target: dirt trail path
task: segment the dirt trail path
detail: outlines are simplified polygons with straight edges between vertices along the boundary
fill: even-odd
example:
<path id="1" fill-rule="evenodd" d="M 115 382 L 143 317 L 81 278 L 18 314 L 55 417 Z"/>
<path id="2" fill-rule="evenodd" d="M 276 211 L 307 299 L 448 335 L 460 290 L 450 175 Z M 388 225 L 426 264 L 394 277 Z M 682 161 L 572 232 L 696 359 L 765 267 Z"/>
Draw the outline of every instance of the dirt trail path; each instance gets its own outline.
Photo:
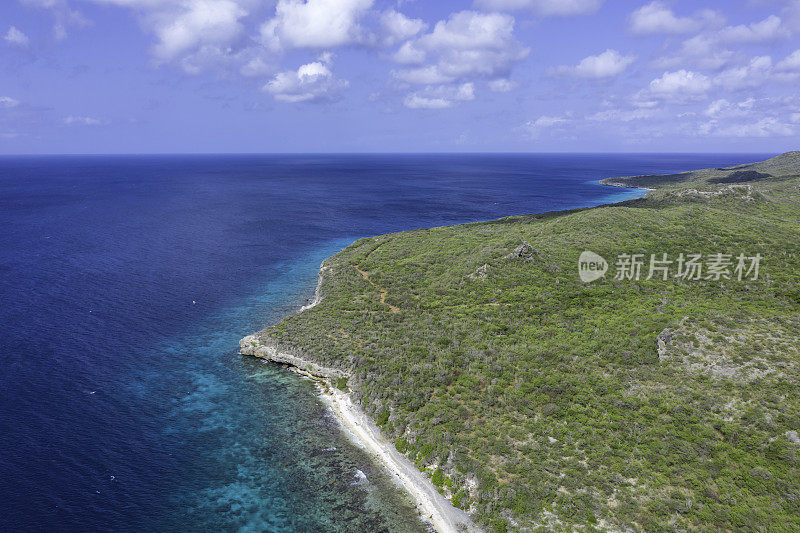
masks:
<path id="1" fill-rule="evenodd" d="M 354 265 L 354 267 L 359 274 L 372 286 L 379 291 L 380 295 L 380 300 L 381 304 L 388 306 L 391 312 L 396 313 L 401 310 L 397 307 L 392 305 L 386 302 L 386 298 L 388 294 L 387 290 L 377 285 L 369 278 L 370 274 L 360 268 L 360 265 Z"/>

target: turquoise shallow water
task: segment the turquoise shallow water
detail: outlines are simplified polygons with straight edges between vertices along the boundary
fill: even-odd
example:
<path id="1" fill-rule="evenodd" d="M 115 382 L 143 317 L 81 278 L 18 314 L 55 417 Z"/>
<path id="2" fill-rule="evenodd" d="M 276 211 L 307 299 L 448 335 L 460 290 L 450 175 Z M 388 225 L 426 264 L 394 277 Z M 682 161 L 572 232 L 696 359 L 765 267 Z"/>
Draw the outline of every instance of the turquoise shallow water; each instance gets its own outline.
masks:
<path id="1" fill-rule="evenodd" d="M 320 262 L 359 236 L 598 204 L 641 195 L 642 191 L 612 190 L 588 181 L 610 176 L 668 172 L 766 159 L 762 155 L 475 155 L 100 156 L 0 158 L 0 405 L 0 531 L 417 531 L 421 526 L 411 505 L 357 447 L 350 444 L 318 400 L 312 383 L 282 369 L 237 354 L 238 339 L 297 310 L 313 293 Z"/>
<path id="2" fill-rule="evenodd" d="M 197 527 L 209 530 L 288 531 L 424 531 L 412 502 L 366 454 L 347 439 L 335 420 L 318 399 L 314 383 L 277 366 L 237 354 L 234 349 L 243 331 L 253 330 L 297 309 L 297 303 L 312 295 L 320 262 L 354 240 L 346 239 L 329 242 L 310 253 L 283 265 L 279 276 L 253 292 L 253 296 L 228 307 L 191 327 L 192 335 L 168 340 L 158 349 L 170 354 L 175 366 L 166 380 L 162 371 L 143 376 L 135 388 L 136 394 L 166 396 L 176 374 L 183 373 L 187 391 L 172 395 L 171 425 L 164 430 L 187 439 L 187 449 L 200 451 L 188 461 L 196 472 L 194 484 L 184 486 L 173 495 L 176 507 L 188 509 L 188 517 L 165 521 L 164 528 L 180 527 L 187 518 Z M 255 315 L 264 322 L 252 322 Z"/>

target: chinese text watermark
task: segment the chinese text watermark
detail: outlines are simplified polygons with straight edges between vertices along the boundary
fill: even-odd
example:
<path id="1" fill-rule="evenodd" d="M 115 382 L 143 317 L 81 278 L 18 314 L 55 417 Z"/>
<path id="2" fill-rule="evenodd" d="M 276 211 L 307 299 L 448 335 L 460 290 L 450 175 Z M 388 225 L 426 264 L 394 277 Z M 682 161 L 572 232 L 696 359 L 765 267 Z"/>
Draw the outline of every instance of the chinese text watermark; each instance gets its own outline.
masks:
<path id="1" fill-rule="evenodd" d="M 691 253 L 680 253 L 676 256 L 665 253 L 655 254 L 633 253 L 618 254 L 614 263 L 613 279 L 620 281 L 633 281 L 657 279 L 663 280 L 676 279 L 691 281 L 707 280 L 712 281 L 730 280 L 745 281 L 754 281 L 758 279 L 762 257 L 761 254 L 749 255 L 745 253 L 734 254 L 718 253 L 709 254 Z M 590 251 L 584 251 L 580 256 L 578 262 L 580 280 L 587 283 L 604 277 L 609 268 L 608 262 L 600 255 Z"/>

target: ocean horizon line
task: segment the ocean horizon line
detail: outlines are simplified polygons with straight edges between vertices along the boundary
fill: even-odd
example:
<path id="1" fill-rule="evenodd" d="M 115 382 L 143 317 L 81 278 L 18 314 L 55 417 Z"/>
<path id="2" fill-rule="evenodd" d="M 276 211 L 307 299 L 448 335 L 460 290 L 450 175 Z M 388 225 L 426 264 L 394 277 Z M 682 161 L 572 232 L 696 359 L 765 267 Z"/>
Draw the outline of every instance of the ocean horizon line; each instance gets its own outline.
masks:
<path id="1" fill-rule="evenodd" d="M 784 152 L 734 151 L 682 152 L 678 151 L 653 152 L 649 151 L 588 151 L 584 152 L 560 151 L 525 152 L 515 151 L 485 151 L 463 152 L 455 151 L 421 152 L 317 152 L 310 152 L 124 152 L 102 153 L 81 152 L 67 153 L 14 153 L 0 154 L 0 158 L 68 157 L 152 157 L 211 156 L 433 156 L 442 155 L 451 156 L 455 155 L 470 156 L 494 155 L 503 156 L 529 156 L 544 155 L 596 156 L 600 155 L 621 156 L 629 155 L 634 156 L 694 156 L 717 155 L 758 155 L 773 154 L 777 155 Z"/>

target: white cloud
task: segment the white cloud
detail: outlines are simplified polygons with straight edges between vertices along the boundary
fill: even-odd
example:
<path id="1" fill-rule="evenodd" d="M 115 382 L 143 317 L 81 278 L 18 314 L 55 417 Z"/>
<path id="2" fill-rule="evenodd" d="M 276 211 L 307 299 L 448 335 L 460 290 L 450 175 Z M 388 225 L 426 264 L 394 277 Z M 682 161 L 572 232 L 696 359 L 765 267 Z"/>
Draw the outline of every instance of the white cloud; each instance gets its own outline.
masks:
<path id="1" fill-rule="evenodd" d="M 397 71 L 393 71 L 394 76 L 398 79 L 411 84 L 428 85 L 448 83 L 455 81 L 455 77 L 445 74 L 435 65 L 430 65 L 423 67 Z"/>
<path id="2" fill-rule="evenodd" d="M 513 81 L 503 78 L 488 81 L 488 86 L 491 91 L 500 93 L 512 91 L 516 86 L 516 85 Z"/>
<path id="3" fill-rule="evenodd" d="M 552 128 L 552 127 L 568 123 L 570 119 L 560 116 L 551 116 L 543 115 L 538 118 L 534 121 L 529 121 L 524 125 L 529 128 Z"/>
<path id="4" fill-rule="evenodd" d="M 633 33 L 641 35 L 662 34 L 682 34 L 697 31 L 704 25 L 704 18 L 715 17 L 713 12 L 707 11 L 693 17 L 677 17 L 667 5 L 659 1 L 654 1 L 635 10 L 629 17 L 630 28 Z"/>
<path id="5" fill-rule="evenodd" d="M 454 99 L 464 101 L 471 100 L 475 99 L 474 87 L 474 83 L 465 83 L 459 86 L 455 94 Z"/>
<path id="6" fill-rule="evenodd" d="M 679 67 L 686 68 L 695 68 L 713 70 L 719 69 L 730 63 L 734 56 L 733 52 L 724 47 L 715 37 L 704 34 L 700 34 L 683 42 L 676 53 L 659 58 L 653 63 L 656 68 L 670 69 Z"/>
<path id="7" fill-rule="evenodd" d="M 414 109 L 440 109 L 449 107 L 452 105 L 451 101 L 441 97 L 435 98 L 426 97 L 415 94 L 411 94 L 404 99 L 404 105 L 409 108 Z"/>
<path id="8" fill-rule="evenodd" d="M 628 110 L 614 109 L 606 109 L 587 116 L 587 120 L 602 122 L 614 122 L 612 121 L 628 122 L 650 118 L 655 115 L 655 111 L 651 109 L 632 109 Z"/>
<path id="9" fill-rule="evenodd" d="M 262 76 L 275 71 L 271 58 L 279 51 L 296 48 L 328 49 L 355 43 L 375 42 L 376 36 L 362 27 L 361 22 L 372 6 L 375 0 L 276 0 L 272 17 L 254 29 L 255 17 L 260 15 L 269 3 L 262 0 L 86 0 L 97 3 L 115 5 L 136 10 L 140 14 L 143 26 L 155 35 L 157 40 L 152 52 L 160 62 L 172 62 L 190 73 L 197 73 L 210 68 L 226 68 L 246 76 Z M 418 27 L 421 22 L 392 11 L 384 14 L 380 35 L 390 41 L 411 37 L 425 28 Z M 64 0 L 32 0 L 39 2 Z"/>
<path id="10" fill-rule="evenodd" d="M 263 58 L 258 56 L 250 59 L 240 67 L 239 71 L 242 76 L 249 77 L 254 77 L 263 76 L 269 73 L 273 70 L 272 66 L 267 63 Z"/>
<path id="11" fill-rule="evenodd" d="M 66 125 L 98 126 L 102 125 L 107 124 L 107 122 L 93 117 L 87 116 L 69 116 L 63 119 L 63 123 Z"/>
<path id="12" fill-rule="evenodd" d="M 606 51 L 594 56 L 589 56 L 583 59 L 575 67 L 562 66 L 555 70 L 559 73 L 570 74 L 587 78 L 605 78 L 617 76 L 626 70 L 628 66 L 634 62 L 636 56 L 624 56 L 616 50 L 608 49 Z"/>
<path id="13" fill-rule="evenodd" d="M 348 86 L 348 82 L 335 76 L 331 70 L 332 55 L 325 53 L 317 61 L 302 65 L 295 71 L 287 71 L 279 73 L 262 88 L 272 94 L 277 100 L 285 102 L 310 102 L 330 100 L 336 99 L 341 91 Z"/>
<path id="14" fill-rule="evenodd" d="M 784 123 L 775 117 L 766 117 L 754 122 L 734 124 L 727 126 L 715 128 L 712 127 L 708 133 L 712 133 L 719 136 L 728 137 L 773 137 L 790 136 L 794 135 L 795 131 L 793 127 Z"/>
<path id="15" fill-rule="evenodd" d="M 416 109 L 439 109 L 451 107 L 455 102 L 464 101 L 469 101 L 475 99 L 474 83 L 464 83 L 458 86 L 448 86 L 428 87 L 423 91 L 410 94 L 404 100 L 404 105 L 409 108 Z"/>
<path id="16" fill-rule="evenodd" d="M 800 72 L 800 50 L 796 50 L 784 59 L 779 62 L 776 66 L 776 70 L 780 71 L 789 72 L 793 71 Z"/>
<path id="17" fill-rule="evenodd" d="M 253 47 L 241 46 L 249 40 L 245 24 L 251 10 L 256 4 L 255 0 L 86 0 L 99 4 L 109 4 L 134 10 L 139 15 L 143 29 L 154 35 L 156 39 L 152 52 L 158 63 L 172 63 L 178 65 L 187 73 L 196 74 L 211 67 L 229 67 L 239 69 L 256 55 Z"/>
<path id="18" fill-rule="evenodd" d="M 772 59 L 768 56 L 760 56 L 752 59 L 749 64 L 739 67 L 726 69 L 719 74 L 714 78 L 714 83 L 722 87 L 727 90 L 735 90 L 760 86 L 770 79 L 772 68 Z"/>
<path id="19" fill-rule="evenodd" d="M 14 26 L 12 25 L 9 29 L 4 38 L 6 42 L 17 46 L 24 47 L 28 46 L 29 42 L 28 36 Z"/>
<path id="20" fill-rule="evenodd" d="M 665 72 L 662 76 L 651 81 L 649 87 L 649 95 L 655 98 L 675 102 L 683 102 L 700 99 L 705 96 L 712 86 L 711 80 L 706 76 L 700 73 L 682 69 L 674 72 Z"/>
<path id="21" fill-rule="evenodd" d="M 721 30 L 718 37 L 722 42 L 737 43 L 749 43 L 764 42 L 789 37 L 791 34 L 783 24 L 781 18 L 775 15 L 771 15 L 764 20 L 746 25 L 729 26 Z"/>
<path id="22" fill-rule="evenodd" d="M 735 56 L 727 45 L 741 44 L 764 43 L 789 37 L 793 32 L 779 16 L 771 15 L 761 21 L 734 26 L 727 26 L 720 29 L 705 31 L 691 38 L 684 41 L 676 52 L 661 57 L 654 62 L 654 67 L 667 69 L 680 68 L 689 68 L 717 70 L 729 65 L 734 61 Z"/>
<path id="23" fill-rule="evenodd" d="M 204 45 L 224 45 L 229 43 L 242 33 L 243 27 L 239 20 L 248 13 L 238 4 L 232 0 L 192 0 L 182 3 L 181 11 L 179 15 L 168 20 L 164 15 L 156 26 L 156 31 L 159 41 L 154 50 L 158 57 L 165 60 L 169 60 L 188 51 Z"/>
<path id="24" fill-rule="evenodd" d="M 6 109 L 16 107 L 21 103 L 17 100 L 8 96 L 0 96 L 0 108 L 4 108 Z"/>
<path id="25" fill-rule="evenodd" d="M 419 64 L 424 62 L 426 57 L 426 53 L 424 50 L 414 47 L 414 43 L 410 41 L 403 44 L 399 49 L 392 57 L 395 62 L 403 64 Z"/>
<path id="26" fill-rule="evenodd" d="M 487 14 L 470 11 L 462 11 L 451 15 L 448 20 L 439 21 L 431 32 L 403 45 L 394 58 L 400 62 L 424 65 L 410 70 L 395 72 L 396 77 L 409 83 L 428 84 L 470 80 L 477 77 L 489 78 L 506 77 L 515 63 L 526 57 L 529 51 L 513 36 L 514 18 L 508 15 L 496 13 Z"/>
<path id="27" fill-rule="evenodd" d="M 738 102 L 732 102 L 726 99 L 714 100 L 701 115 L 708 118 L 706 122 L 699 124 L 697 131 L 700 135 L 724 137 L 777 137 L 793 135 L 797 132 L 792 117 L 793 112 L 797 111 L 796 99 L 792 97 L 778 97 L 757 99 L 750 97 Z"/>
<path id="28" fill-rule="evenodd" d="M 383 43 L 388 46 L 412 38 L 429 27 L 422 19 L 412 19 L 394 10 L 389 10 L 382 13 L 380 19 L 381 25 L 383 32 Z"/>
<path id="29" fill-rule="evenodd" d="M 716 100 L 710 104 L 702 114 L 713 119 L 718 119 L 741 118 L 749 115 L 754 103 L 754 99 L 750 98 L 742 102 L 736 103 L 732 103 L 725 99 L 720 99 Z"/>
<path id="30" fill-rule="evenodd" d="M 275 17 L 264 24 L 261 29 L 262 42 L 274 49 L 289 48 L 331 48 L 361 42 L 366 38 L 365 31 L 360 24 L 360 20 L 372 6 L 374 0 L 278 0 Z"/>
<path id="31" fill-rule="evenodd" d="M 491 10 L 515 10 L 526 9 L 531 10 L 539 15 L 546 16 L 573 16 L 594 13 L 602 6 L 604 0 L 475 0 L 475 5 L 479 7 Z"/>

